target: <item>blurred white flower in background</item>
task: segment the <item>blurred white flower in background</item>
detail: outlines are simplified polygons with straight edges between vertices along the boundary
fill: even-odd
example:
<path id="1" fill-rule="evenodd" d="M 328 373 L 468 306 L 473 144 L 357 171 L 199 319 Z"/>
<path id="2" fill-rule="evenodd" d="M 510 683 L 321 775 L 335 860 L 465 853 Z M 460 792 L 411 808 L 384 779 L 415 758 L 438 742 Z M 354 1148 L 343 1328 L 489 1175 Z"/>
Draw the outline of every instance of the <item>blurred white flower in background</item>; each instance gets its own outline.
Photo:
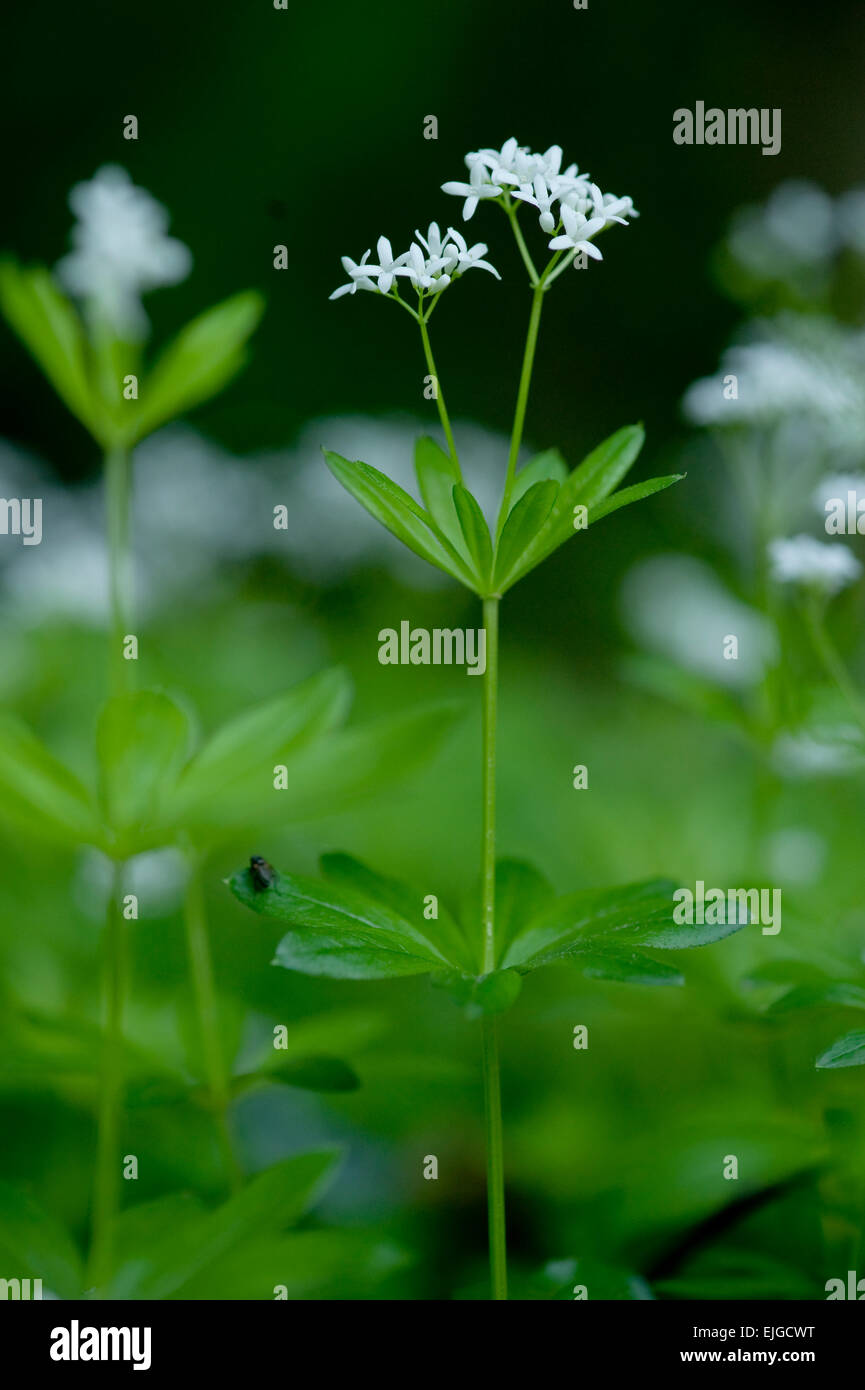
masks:
<path id="1" fill-rule="evenodd" d="M 865 474 L 846 473 L 844 474 L 830 474 L 821 479 L 813 492 L 813 501 L 818 514 L 825 517 L 828 503 L 841 499 L 846 505 L 849 492 L 854 494 L 856 504 L 865 499 Z"/>
<path id="2" fill-rule="evenodd" d="M 856 725 L 833 724 L 782 733 L 776 740 L 772 752 L 772 764 L 780 775 L 795 779 L 825 776 L 844 776 L 860 771 L 865 765 L 865 751 L 860 730 Z"/>
<path id="3" fill-rule="evenodd" d="M 417 560 L 342 489 L 322 461 L 321 444 L 364 458 L 415 493 L 414 444 L 430 425 L 410 417 L 381 420 L 365 417 L 323 417 L 308 424 L 292 447 L 239 459 L 186 425 L 169 426 L 147 439 L 136 449 L 133 482 L 133 589 L 135 612 L 144 618 L 185 596 L 200 604 L 240 583 L 239 570 L 261 556 L 275 556 L 303 579 L 315 583 L 339 582 L 360 568 L 382 567 L 413 588 L 449 584 L 448 578 Z M 108 569 L 104 530 L 104 494 L 95 481 L 63 488 L 39 460 L 0 440 L 0 495 L 43 498 L 43 542 L 40 546 L 0 548 L 0 589 L 7 612 L 24 628 L 59 618 L 103 628 L 108 618 Z M 508 440 L 471 422 L 457 422 L 465 473 L 489 520 L 494 523 Z M 275 507 L 287 508 L 288 528 L 274 527 Z"/>
<path id="4" fill-rule="evenodd" d="M 805 885 L 818 882 L 825 865 L 828 849 L 825 839 L 816 831 L 807 827 L 790 826 L 778 829 L 768 836 L 765 843 L 767 869 L 771 879 Z"/>
<path id="5" fill-rule="evenodd" d="M 709 564 L 686 554 L 662 554 L 640 561 L 627 572 L 620 593 L 620 610 L 625 627 L 640 645 L 709 680 L 727 687 L 748 687 L 758 682 L 775 655 L 776 643 L 772 626 L 764 616 L 738 599 L 726 589 Z M 738 658 L 725 658 L 725 639 L 732 635 L 738 638 Z"/>
<path id="6" fill-rule="evenodd" d="M 778 538 L 770 543 L 769 554 L 772 576 L 780 583 L 792 583 L 819 590 L 827 594 L 834 594 L 858 579 L 862 572 L 862 565 L 849 548 L 837 542 L 821 542 L 805 533 L 791 538 Z"/>
<path id="7" fill-rule="evenodd" d="M 78 220 L 71 233 L 72 251 L 59 262 L 55 270 L 62 284 L 73 296 L 82 300 L 90 313 L 123 339 L 139 339 L 146 334 L 149 322 L 140 302 L 142 294 L 157 287 L 177 284 L 188 275 L 193 261 L 190 251 L 181 241 L 167 235 L 169 212 L 145 190 L 134 185 L 128 173 L 117 165 L 107 165 L 98 170 L 92 180 L 74 185 L 68 201 Z"/>
<path id="8" fill-rule="evenodd" d="M 831 443 L 860 443 L 865 425 L 865 333 L 823 319 L 799 320 L 787 315 L 772 321 L 757 322 L 749 327 L 750 340 L 734 344 L 724 352 L 717 374 L 694 382 L 683 396 L 683 409 L 687 418 L 697 425 L 732 425 L 769 423 L 790 415 L 811 415 L 821 423 Z M 735 394 L 729 383 L 735 377 Z"/>
<path id="9" fill-rule="evenodd" d="M 805 180 L 788 180 L 775 188 L 764 204 L 744 206 L 735 213 L 727 236 L 727 247 L 736 260 L 753 274 L 770 279 L 782 278 L 804 265 L 809 266 L 824 262 L 834 254 L 841 241 L 838 213 L 834 200 L 816 184 Z"/>

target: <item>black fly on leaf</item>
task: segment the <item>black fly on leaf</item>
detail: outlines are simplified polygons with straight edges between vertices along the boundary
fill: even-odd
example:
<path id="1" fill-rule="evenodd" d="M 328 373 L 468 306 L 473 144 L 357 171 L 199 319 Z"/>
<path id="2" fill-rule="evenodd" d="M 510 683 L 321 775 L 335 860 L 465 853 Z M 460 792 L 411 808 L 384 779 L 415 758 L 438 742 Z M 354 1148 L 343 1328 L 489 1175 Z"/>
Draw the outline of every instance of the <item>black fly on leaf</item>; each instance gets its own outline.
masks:
<path id="1" fill-rule="evenodd" d="M 260 892 L 272 887 L 276 879 L 276 873 L 271 864 L 260 855 L 251 855 L 250 860 L 250 874 L 254 891 Z"/>

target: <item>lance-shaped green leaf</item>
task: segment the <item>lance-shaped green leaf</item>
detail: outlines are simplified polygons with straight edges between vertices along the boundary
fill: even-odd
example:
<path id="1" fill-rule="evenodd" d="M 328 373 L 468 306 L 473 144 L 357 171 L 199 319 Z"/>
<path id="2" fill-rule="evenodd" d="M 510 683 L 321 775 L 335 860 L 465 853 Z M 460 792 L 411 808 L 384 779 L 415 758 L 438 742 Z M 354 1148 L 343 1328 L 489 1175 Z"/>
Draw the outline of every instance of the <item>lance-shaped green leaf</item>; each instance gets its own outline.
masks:
<path id="1" fill-rule="evenodd" d="M 600 948 L 580 953 L 578 962 L 585 978 L 600 979 L 630 984 L 653 986 L 679 986 L 685 983 L 684 976 L 673 966 L 656 960 L 642 951 L 607 949 Z"/>
<path id="2" fill-rule="evenodd" d="M 331 884 L 279 872 L 272 886 L 259 891 L 246 867 L 233 875 L 228 884 L 238 900 L 262 915 L 290 927 L 278 946 L 274 964 L 306 974 L 355 979 L 381 979 L 448 969 L 453 964 L 425 936 L 395 912 L 360 893 Z"/>
<path id="3" fill-rule="evenodd" d="M 328 466 L 337 479 L 373 517 L 417 555 L 436 567 L 443 570 L 471 588 L 475 588 L 472 574 L 443 533 L 438 530 L 433 520 L 406 491 L 380 471 L 360 461 L 350 461 L 325 448 L 324 456 Z"/>
<path id="4" fill-rule="evenodd" d="M 342 668 L 332 668 L 317 674 L 279 696 L 229 720 L 208 740 L 183 771 L 166 811 L 166 823 L 191 829 L 193 835 L 245 825 L 259 817 L 264 809 L 275 809 L 274 767 L 290 764 L 292 758 L 316 739 L 338 727 L 346 715 L 351 701 L 351 683 Z"/>
<path id="5" fill-rule="evenodd" d="M 551 481 L 560 484 L 565 482 L 569 474 L 568 466 L 558 449 L 552 448 L 535 455 L 516 475 L 510 498 L 510 514 L 525 493 L 538 482 Z"/>
<path id="6" fill-rule="evenodd" d="M 0 817 L 34 837 L 57 843 L 75 844 L 80 843 L 101 844 L 103 837 L 101 822 L 92 799 L 76 777 L 58 761 L 24 723 L 9 713 L 0 713 Z"/>
<path id="7" fill-rule="evenodd" d="M 651 479 L 621 490 L 605 500 L 588 507 L 585 517 L 574 515 L 574 508 L 566 515 L 561 515 L 559 511 L 564 488 L 560 489 L 549 518 L 527 550 L 523 559 L 509 579 L 509 587 L 542 562 L 573 535 L 581 532 L 604 517 L 620 508 L 642 500 L 680 481 L 685 475 L 679 474 Z"/>
<path id="8" fill-rule="evenodd" d="M 143 381 L 136 409 L 130 414 L 129 435 L 131 439 L 140 439 L 164 423 L 177 417 L 215 395 L 237 374 L 247 360 L 246 344 L 261 318 L 265 302 L 257 292 L 247 291 L 235 295 L 201 314 L 184 327 L 163 352 Z"/>
<path id="9" fill-rule="evenodd" d="M 603 501 L 590 507 L 588 514 L 588 524 L 591 525 L 623 507 L 645 499 L 683 479 L 686 474 L 677 474 L 653 478 L 620 490 Z"/>
<path id="10" fill-rule="evenodd" d="M 29 351 L 68 408 L 91 433 L 99 435 L 97 409 L 88 375 L 86 342 L 81 322 L 74 308 L 56 286 L 48 270 L 43 267 L 22 268 L 11 260 L 0 264 L 0 306 L 10 325 Z"/>
<path id="11" fill-rule="evenodd" d="M 489 588 L 493 555 L 491 538 L 487 524 L 477 500 L 462 484 L 456 484 L 453 489 L 453 498 L 462 534 L 470 557 L 472 577 L 477 591 L 486 594 Z"/>
<path id="12" fill-rule="evenodd" d="M 619 430 L 599 445 L 562 483 L 550 514 L 544 526 L 527 552 L 523 563 L 516 575 L 517 579 L 533 568 L 575 533 L 575 509 L 578 505 L 587 509 L 598 506 L 619 483 L 635 461 L 642 447 L 645 436 L 641 426 L 629 426 Z"/>
<path id="13" fill-rule="evenodd" d="M 495 888 L 495 932 L 500 957 L 503 957 L 510 942 L 553 904 L 556 896 L 547 879 L 529 862 L 503 857 L 497 861 Z"/>
<path id="14" fill-rule="evenodd" d="M 684 949 L 717 941 L 742 928 L 744 922 L 713 924 L 680 924 L 674 921 L 674 883 L 666 880 L 653 880 L 610 890 L 592 890 L 563 897 L 517 936 L 508 949 L 502 962 L 503 967 L 530 971 L 566 958 L 613 948 L 617 951 L 646 946 L 658 949 Z"/>
<path id="15" fill-rule="evenodd" d="M 469 554 L 462 531 L 453 498 L 454 487 L 462 481 L 459 469 L 453 458 L 447 453 L 429 436 L 418 438 L 415 449 L 415 471 L 421 496 L 428 512 L 440 531 L 453 547 L 467 568 L 470 562 Z"/>
<path id="16" fill-rule="evenodd" d="M 537 481 L 523 495 L 511 510 L 496 548 L 493 587 L 498 594 L 505 593 L 522 571 L 522 566 L 526 553 L 543 528 L 554 506 L 559 489 L 557 481 Z"/>
<path id="17" fill-rule="evenodd" d="M 322 873 L 329 881 L 360 892 L 369 898 L 391 909 L 433 941 L 450 960 L 471 971 L 473 966 L 467 942 L 460 928 L 442 901 L 437 897 L 436 909 L 437 917 L 427 920 L 424 915 L 425 894 L 401 882 L 380 874 L 352 856 L 342 853 L 330 853 L 321 856 Z"/>
<path id="18" fill-rule="evenodd" d="M 158 691 L 140 691 L 111 698 L 102 709 L 97 730 L 97 747 L 103 808 L 106 821 L 116 839 L 115 850 L 127 854 L 140 851 L 160 842 L 159 822 L 162 805 L 167 802 L 188 752 L 189 728 L 186 714 L 170 697 Z"/>
<path id="19" fill-rule="evenodd" d="M 865 1030 L 855 1030 L 838 1039 L 830 1048 L 819 1057 L 815 1065 L 819 1069 L 833 1069 L 865 1065 Z"/>
<path id="20" fill-rule="evenodd" d="M 636 461 L 645 441 L 645 432 L 642 425 L 624 427 L 615 432 L 594 449 L 571 474 L 566 484 L 570 503 L 580 503 L 589 508 L 602 501 L 615 489 Z"/>

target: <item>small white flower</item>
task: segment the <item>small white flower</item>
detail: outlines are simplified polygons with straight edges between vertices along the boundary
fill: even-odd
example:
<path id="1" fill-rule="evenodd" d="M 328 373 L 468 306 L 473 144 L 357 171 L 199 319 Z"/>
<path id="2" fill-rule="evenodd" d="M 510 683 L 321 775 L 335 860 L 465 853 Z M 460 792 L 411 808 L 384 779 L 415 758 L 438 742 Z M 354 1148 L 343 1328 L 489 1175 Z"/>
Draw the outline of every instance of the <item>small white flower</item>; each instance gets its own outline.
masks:
<path id="1" fill-rule="evenodd" d="M 408 257 L 408 253 L 403 253 L 395 258 L 392 251 L 391 243 L 386 237 L 382 236 L 377 241 L 378 264 L 368 267 L 369 275 L 377 277 L 377 287 L 382 294 L 388 294 L 397 275 L 407 273 L 404 268 Z"/>
<path id="2" fill-rule="evenodd" d="M 863 566 L 849 548 L 836 542 L 820 542 L 805 533 L 791 538 L 777 539 L 770 543 L 769 553 L 772 576 L 780 583 L 800 584 L 830 594 L 836 593 L 859 578 Z"/>
<path id="3" fill-rule="evenodd" d="M 355 294 L 358 289 L 370 291 L 376 291 L 377 285 L 367 272 L 373 268 L 366 265 L 370 253 L 368 249 L 363 255 L 359 264 L 346 256 L 341 257 L 342 267 L 349 276 L 349 283 L 340 287 L 328 297 L 334 300 L 346 294 Z"/>
<path id="4" fill-rule="evenodd" d="M 91 181 L 74 185 L 68 201 L 78 220 L 71 235 L 73 250 L 58 263 L 57 275 L 69 292 L 85 301 L 90 309 L 119 335 L 137 339 L 145 334 L 149 323 L 139 300 L 147 290 L 181 282 L 191 270 L 192 255 L 182 242 L 166 235 L 169 219 L 168 212 L 149 193 L 133 184 L 125 169 L 109 164 L 99 170 Z"/>
<path id="5" fill-rule="evenodd" d="M 470 171 L 469 183 L 451 181 L 441 186 L 443 192 L 464 198 L 463 219 L 467 222 L 473 215 L 479 200 L 501 197 L 504 190 L 500 184 L 491 181 L 488 169 L 479 157 L 467 156 L 466 160 Z"/>
<path id="6" fill-rule="evenodd" d="M 491 272 L 497 280 L 501 278 L 494 266 L 484 259 L 488 249 L 486 244 L 478 243 L 469 248 L 461 234 L 453 228 L 449 228 L 447 242 L 443 253 L 448 259 L 448 267 L 454 274 L 454 269 L 461 274 L 472 268 L 482 268 Z"/>
<path id="7" fill-rule="evenodd" d="M 590 238 L 602 230 L 606 224 L 604 216 L 588 219 L 583 213 L 577 212 L 567 206 L 562 206 L 561 214 L 564 231 L 549 242 L 550 250 L 572 250 L 576 253 L 583 252 L 594 259 L 601 260 L 603 254 L 591 243 Z"/>
<path id="8" fill-rule="evenodd" d="M 414 242 L 410 246 L 405 267 L 400 273 L 407 275 L 412 286 L 419 291 L 433 290 L 438 293 L 451 283 L 451 276 L 444 270 L 448 262 L 443 256 L 432 256 L 425 258 L 419 245 Z"/>
<path id="9" fill-rule="evenodd" d="M 537 174 L 532 182 L 516 190 L 513 195 L 517 199 L 533 206 L 538 210 L 540 227 L 548 234 L 552 234 L 558 225 L 559 217 L 553 211 L 553 206 L 559 196 L 559 191 L 555 183 L 551 186 L 543 174 Z"/>

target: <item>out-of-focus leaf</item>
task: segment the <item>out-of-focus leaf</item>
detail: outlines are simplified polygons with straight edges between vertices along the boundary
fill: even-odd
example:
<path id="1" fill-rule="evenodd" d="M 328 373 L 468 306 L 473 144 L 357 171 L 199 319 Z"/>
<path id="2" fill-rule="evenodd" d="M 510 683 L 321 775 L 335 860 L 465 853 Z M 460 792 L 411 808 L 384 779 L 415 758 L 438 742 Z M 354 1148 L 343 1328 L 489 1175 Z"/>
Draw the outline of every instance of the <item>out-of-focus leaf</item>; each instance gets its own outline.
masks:
<path id="1" fill-rule="evenodd" d="M 36 838 L 67 844 L 86 843 L 101 844 L 103 836 L 101 823 L 95 806 L 87 792 L 77 779 L 16 716 L 0 711 L 0 816 Z"/>
<path id="2" fill-rule="evenodd" d="M 530 546 L 541 531 L 555 503 L 559 487 L 555 481 L 538 481 L 528 489 L 512 509 L 505 524 L 496 549 L 493 589 L 498 593 L 504 594 L 520 573 L 523 560 Z"/>
<path id="3" fill-rule="evenodd" d="M 350 855 L 342 853 L 329 853 L 321 857 L 322 872 L 329 881 L 359 891 L 369 898 L 393 910 L 404 920 L 410 923 L 439 947 L 448 958 L 470 970 L 473 966 L 468 945 L 462 931 L 439 898 L 437 908 L 437 918 L 425 919 L 422 911 L 425 895 L 396 880 L 381 875 Z"/>
<path id="4" fill-rule="evenodd" d="M 550 1261 L 534 1279 L 533 1285 L 526 1293 L 526 1297 L 556 1300 L 612 1300 L 617 1301 L 652 1300 L 654 1296 L 648 1283 L 639 1275 L 593 1257 Z"/>
<path id="5" fill-rule="evenodd" d="M 258 324 L 264 309 L 264 301 L 256 291 L 246 291 L 235 295 L 201 314 L 184 327 L 163 352 L 142 384 L 136 409 L 130 414 L 129 435 L 132 440 L 140 439 L 168 421 L 174 419 L 218 393 L 246 363 L 246 343 Z"/>
<path id="6" fill-rule="evenodd" d="M 444 701 L 333 732 L 302 749 L 291 759 L 287 790 L 278 793 L 273 812 L 282 821 L 306 820 L 340 811 L 346 806 L 400 779 L 432 756 L 465 708 L 459 701 Z"/>
<path id="7" fill-rule="evenodd" d="M 865 1011 L 865 989 L 843 982 L 834 982 L 823 984 L 801 984 L 789 990 L 771 1004 L 767 1012 L 778 1015 L 818 1007 L 846 1007 Z"/>
<path id="8" fill-rule="evenodd" d="M 324 1055 L 292 1058 L 259 1071 L 247 1072 L 234 1076 L 231 1083 L 233 1093 L 238 1094 L 256 1085 L 264 1083 L 275 1083 L 317 1092 L 346 1092 L 358 1089 L 360 1081 L 354 1069 L 347 1063 L 339 1058 Z"/>
<path id="9" fill-rule="evenodd" d="M 336 978 L 379 979 L 446 969 L 452 964 L 420 932 L 388 908 L 355 891 L 279 872 L 274 885 L 257 892 L 248 869 L 243 869 L 232 876 L 228 886 L 239 900 L 259 913 L 289 925 L 290 930 L 279 944 L 274 963 L 305 974 L 326 975 Z"/>
<path id="10" fill-rule="evenodd" d="M 185 1284 L 246 1241 L 260 1235 L 278 1232 L 295 1223 L 318 1197 L 333 1171 L 337 1155 L 334 1150 L 299 1155 L 283 1160 L 253 1177 L 242 1190 L 219 1208 L 175 1230 L 155 1259 L 149 1277 L 139 1284 L 137 1297 L 155 1299 L 169 1298 L 178 1294 Z"/>
<path id="11" fill-rule="evenodd" d="M 453 489 L 453 499 L 461 531 L 470 557 L 474 586 L 479 593 L 486 594 L 489 590 L 492 567 L 492 542 L 484 515 L 475 497 L 459 482 Z"/>
<path id="12" fill-rule="evenodd" d="M 742 982 L 749 984 L 773 984 L 777 985 L 818 984 L 829 981 L 824 969 L 809 961 L 792 958 L 770 958 L 751 968 Z"/>
<path id="13" fill-rule="evenodd" d="M 266 1235 L 245 1242 L 185 1285 L 183 1299 L 208 1300 L 317 1299 L 356 1300 L 380 1297 L 382 1284 L 410 1264 L 410 1255 L 394 1243 L 368 1231 L 323 1229 L 293 1232 L 280 1236 Z"/>
<path id="14" fill-rule="evenodd" d="M 416 554 L 469 586 L 474 588 L 471 575 L 456 551 L 434 522 L 405 490 L 380 471 L 360 461 L 350 461 L 331 451 L 323 450 L 328 467 L 337 479 L 369 513 Z"/>
<path id="15" fill-rule="evenodd" d="M 288 766 L 299 751 L 340 724 L 347 712 L 351 696 L 350 682 L 342 669 L 334 668 L 317 674 L 285 693 L 230 720 L 211 737 L 183 771 L 166 810 L 166 820 L 172 825 L 189 827 L 195 839 L 210 838 L 256 820 L 265 810 L 279 811 L 281 797 L 292 795 L 274 788 L 274 768 L 279 765 Z"/>
<path id="16" fill-rule="evenodd" d="M 819 1057 L 815 1065 L 819 1069 L 831 1069 L 865 1065 L 865 1030 L 855 1030 L 838 1039 L 830 1048 Z"/>
<path id="17" fill-rule="evenodd" d="M 701 719 L 726 724 L 740 733 L 748 729 L 748 720 L 744 707 L 733 695 L 712 685 L 698 676 L 667 661 L 640 653 L 633 653 L 624 658 L 621 665 L 624 676 L 637 686 L 694 714 Z"/>
<path id="18" fill-rule="evenodd" d="M 116 838 L 116 851 L 135 852 L 159 842 L 160 811 L 173 789 L 188 751 L 189 725 L 184 711 L 163 692 L 140 691 L 114 697 L 102 707 L 97 730 L 97 746 L 103 807 L 106 821 Z"/>
<path id="19" fill-rule="evenodd" d="M 43 1280 L 43 1295 L 52 1292 L 61 1298 L 72 1299 L 80 1297 L 82 1292 L 82 1272 L 80 1256 L 67 1230 L 24 1192 L 5 1182 L 0 1182 L 0 1257 L 4 1278 L 27 1278 Z"/>
<path id="20" fill-rule="evenodd" d="M 619 951 L 607 950 L 590 951 L 580 955 L 579 961 L 583 976 L 631 984 L 654 986 L 683 985 L 685 981 L 684 976 L 674 967 L 664 962 L 660 962 L 640 951 L 634 950 Z"/>
<path id="21" fill-rule="evenodd" d="M 48 270 L 43 267 L 24 268 L 9 260 L 0 263 L 0 307 L 13 329 L 30 352 L 68 408 L 91 433 L 100 436 L 98 414 L 88 376 L 86 346 L 82 325 L 74 308 L 56 286 Z"/>

